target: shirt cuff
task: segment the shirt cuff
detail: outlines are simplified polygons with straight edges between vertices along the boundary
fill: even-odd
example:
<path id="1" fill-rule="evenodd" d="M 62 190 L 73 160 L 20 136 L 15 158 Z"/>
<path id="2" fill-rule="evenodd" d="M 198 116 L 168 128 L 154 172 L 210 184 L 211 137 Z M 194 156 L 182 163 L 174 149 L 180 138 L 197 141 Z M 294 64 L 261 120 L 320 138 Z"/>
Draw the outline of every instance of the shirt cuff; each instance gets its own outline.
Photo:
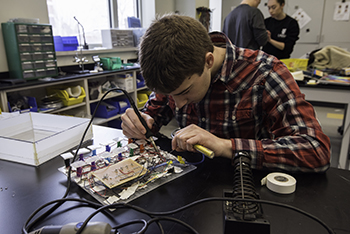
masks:
<path id="1" fill-rule="evenodd" d="M 231 160 L 232 164 L 236 153 L 241 151 L 245 151 L 249 153 L 251 155 L 252 159 L 252 167 L 255 168 L 262 168 L 263 162 L 264 153 L 263 150 L 262 142 L 258 140 L 250 139 L 231 138 L 232 146 L 232 156 Z"/>

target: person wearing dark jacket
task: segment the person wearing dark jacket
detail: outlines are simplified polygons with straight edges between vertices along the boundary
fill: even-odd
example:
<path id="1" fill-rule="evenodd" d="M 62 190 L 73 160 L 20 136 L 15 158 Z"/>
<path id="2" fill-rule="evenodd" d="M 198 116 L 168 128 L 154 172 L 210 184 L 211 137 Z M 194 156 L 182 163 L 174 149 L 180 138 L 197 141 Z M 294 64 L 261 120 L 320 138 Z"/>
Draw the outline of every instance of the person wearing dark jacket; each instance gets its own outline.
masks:
<path id="1" fill-rule="evenodd" d="M 260 0 L 243 0 L 234 10 L 229 13 L 225 19 L 223 28 L 222 32 L 225 33 L 233 44 L 239 47 L 252 49 L 257 50 L 267 43 L 268 39 L 268 34 L 265 27 L 264 22 L 264 17 L 260 10 L 257 8 L 260 3 Z"/>
<path id="2" fill-rule="evenodd" d="M 267 53 L 275 56 L 279 59 L 283 59 L 290 58 L 291 53 L 293 52 L 294 46 L 296 42 L 299 38 L 300 29 L 297 21 L 285 13 L 283 9 L 285 5 L 285 0 L 268 0 L 268 7 L 271 17 L 265 19 L 265 25 L 269 35 L 268 39 L 268 43 L 261 49 Z"/>

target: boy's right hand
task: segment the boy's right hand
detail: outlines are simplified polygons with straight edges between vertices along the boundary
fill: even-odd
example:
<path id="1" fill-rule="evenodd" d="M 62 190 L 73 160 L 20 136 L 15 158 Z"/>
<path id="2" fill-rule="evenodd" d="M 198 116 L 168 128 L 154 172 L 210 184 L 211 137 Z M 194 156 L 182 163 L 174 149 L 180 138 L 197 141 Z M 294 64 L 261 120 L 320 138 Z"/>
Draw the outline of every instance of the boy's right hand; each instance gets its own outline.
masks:
<path id="1" fill-rule="evenodd" d="M 123 133 L 126 137 L 131 138 L 142 139 L 146 139 L 145 134 L 146 134 L 146 130 L 142 124 L 138 117 L 132 108 L 128 108 L 125 113 L 121 115 L 122 122 L 121 126 L 123 130 Z M 145 120 L 149 128 L 152 129 L 152 126 L 154 122 L 154 119 L 150 116 L 149 115 L 142 112 L 140 112 L 141 115 Z"/>

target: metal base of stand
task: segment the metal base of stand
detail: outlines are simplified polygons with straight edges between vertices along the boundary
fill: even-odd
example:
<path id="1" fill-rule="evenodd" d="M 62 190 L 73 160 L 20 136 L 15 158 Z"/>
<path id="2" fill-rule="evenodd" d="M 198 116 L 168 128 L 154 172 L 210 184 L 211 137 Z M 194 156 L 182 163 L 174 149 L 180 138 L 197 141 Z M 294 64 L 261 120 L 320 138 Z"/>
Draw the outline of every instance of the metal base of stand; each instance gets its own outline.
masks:
<path id="1" fill-rule="evenodd" d="M 71 73 L 78 74 L 83 74 L 90 73 L 90 70 L 72 70 L 74 71 L 70 71 Z"/>

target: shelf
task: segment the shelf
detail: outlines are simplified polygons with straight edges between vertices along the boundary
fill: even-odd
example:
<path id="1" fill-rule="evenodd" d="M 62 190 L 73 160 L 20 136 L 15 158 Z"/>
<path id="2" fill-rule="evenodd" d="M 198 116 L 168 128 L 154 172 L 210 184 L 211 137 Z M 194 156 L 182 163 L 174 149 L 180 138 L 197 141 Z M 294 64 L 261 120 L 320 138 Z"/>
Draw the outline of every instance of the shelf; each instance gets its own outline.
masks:
<path id="1" fill-rule="evenodd" d="M 91 116 L 91 108 L 90 104 L 96 104 L 104 94 L 99 94 L 97 99 L 90 100 L 89 90 L 96 87 L 91 85 L 89 81 L 97 81 L 101 84 L 112 76 L 128 73 L 133 76 L 133 87 L 135 88 L 127 92 L 135 103 L 137 103 L 137 93 L 143 90 L 147 90 L 147 87 L 136 88 L 136 78 L 140 68 L 134 67 L 136 68 L 114 71 L 107 71 L 97 74 L 88 74 L 69 76 L 44 82 L 39 80 L 29 81 L 22 84 L 4 87 L 0 87 L 0 106 L 4 112 L 8 112 L 8 95 L 15 92 L 18 92 L 22 95 L 36 98 L 36 100 L 40 100 L 45 94 L 46 96 L 49 88 L 55 88 L 64 86 L 80 85 L 85 91 L 86 95 L 85 99 L 81 103 L 56 109 L 41 111 L 41 113 L 60 114 L 66 114 L 74 116 L 87 117 Z M 112 120 L 118 119 L 122 114 L 118 114 L 109 118 L 95 118 L 93 122 L 94 124 L 99 125 L 104 124 Z M 125 97 L 124 92 L 110 92 L 104 99 L 109 99 L 117 97 Z"/>
<path id="2" fill-rule="evenodd" d="M 68 56 L 66 55 L 73 56 L 77 54 L 77 53 L 79 54 L 88 55 L 86 54 L 91 55 L 89 54 L 95 55 L 96 53 L 100 54 L 105 53 L 114 53 L 123 52 L 127 52 L 131 51 L 135 52 L 139 51 L 137 47 L 128 47 L 126 48 L 122 48 L 108 49 L 104 48 L 96 49 L 83 50 L 69 51 L 57 51 L 56 54 L 57 57 L 64 56 Z"/>
<path id="3" fill-rule="evenodd" d="M 42 113 L 48 113 L 53 114 L 65 111 L 79 107 L 87 105 L 86 104 L 86 102 L 83 102 L 75 105 L 64 107 L 57 109 L 52 110 L 50 109 L 51 110 L 39 111 Z"/>
<path id="4" fill-rule="evenodd" d="M 147 90 L 148 89 L 147 86 L 142 87 L 138 88 L 137 87 L 137 91 Z"/>
<path id="5" fill-rule="evenodd" d="M 112 120 L 114 120 L 120 117 L 122 115 L 120 114 L 113 116 L 109 118 L 99 118 L 95 117 L 93 121 L 93 124 L 98 125 L 100 125 L 108 122 Z"/>
<path id="6" fill-rule="evenodd" d="M 120 96 L 121 96 L 125 95 L 121 92 L 122 93 L 113 92 L 109 92 L 111 93 L 107 94 L 105 98 L 104 99 L 104 100 Z M 97 99 L 91 100 L 90 99 L 90 103 L 94 103 L 99 101 L 102 97 L 104 94 L 100 95 L 99 96 Z"/>

